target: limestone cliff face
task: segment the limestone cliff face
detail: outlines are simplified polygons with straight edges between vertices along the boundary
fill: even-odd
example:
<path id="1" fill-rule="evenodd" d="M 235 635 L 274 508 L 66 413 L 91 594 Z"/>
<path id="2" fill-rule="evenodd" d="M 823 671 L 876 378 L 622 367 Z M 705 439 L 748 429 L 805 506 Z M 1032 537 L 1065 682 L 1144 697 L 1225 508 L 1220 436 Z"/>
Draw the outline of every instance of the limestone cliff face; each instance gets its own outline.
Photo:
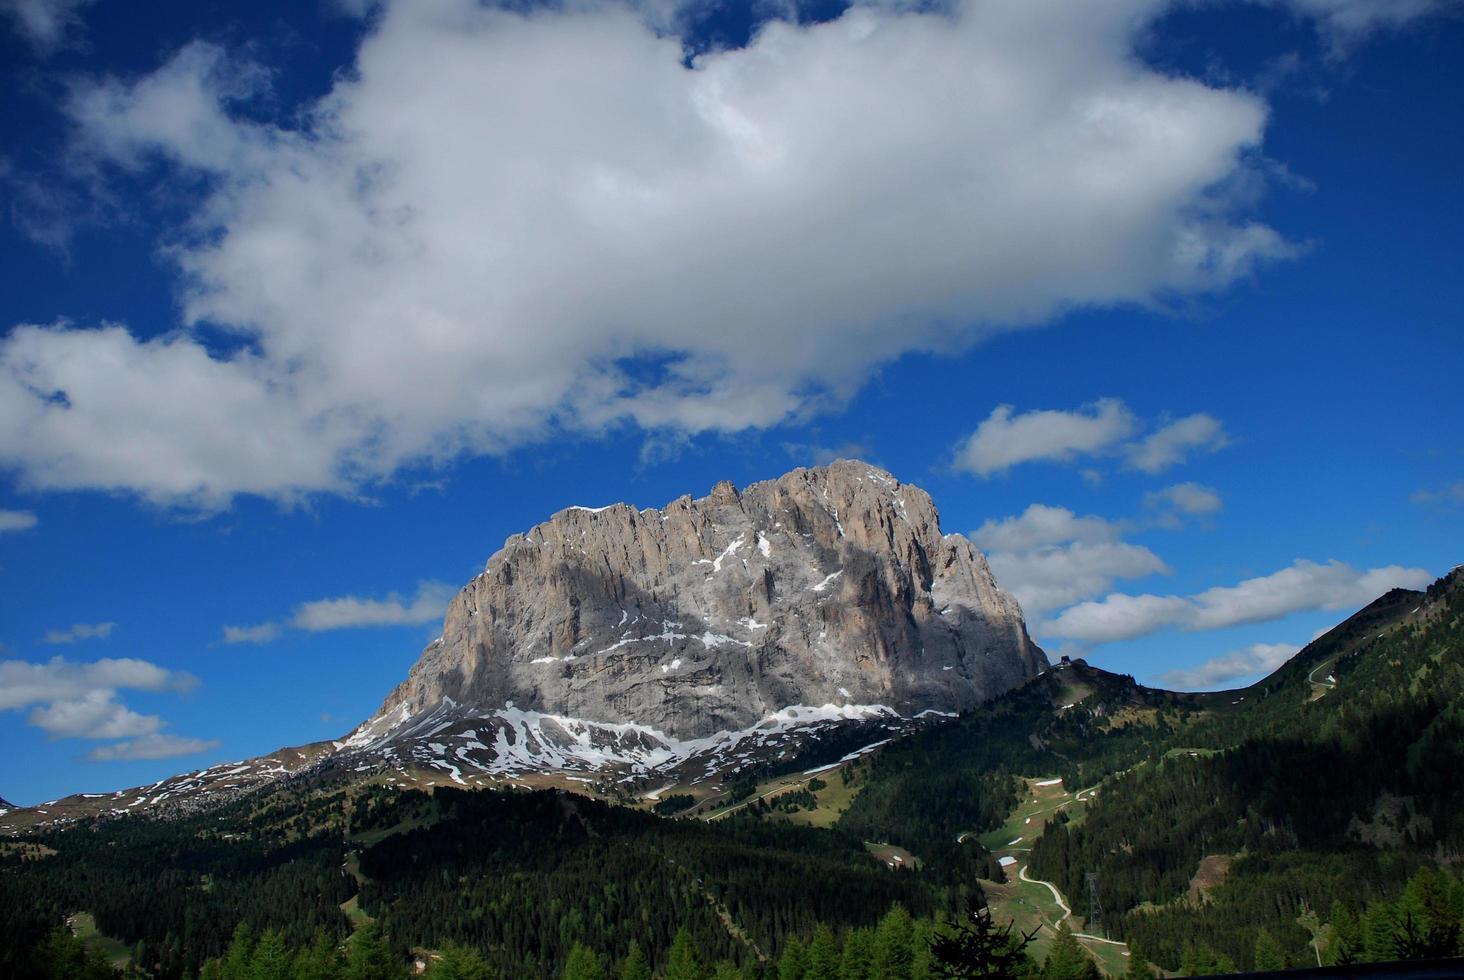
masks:
<path id="1" fill-rule="evenodd" d="M 725 481 L 700 500 L 683 497 L 658 510 L 625 506 L 565 509 L 526 534 L 512 536 L 449 606 L 441 638 L 430 645 L 375 718 L 404 718 L 433 709 L 449 698 L 462 708 L 491 711 L 505 706 L 603 723 L 637 723 L 683 740 L 746 727 L 789 705 L 886 705 L 907 716 L 928 709 L 959 711 L 1014 686 L 1047 666 L 1045 656 L 1028 638 L 1017 602 L 997 586 L 983 556 L 961 535 L 943 535 L 929 494 L 863 462 L 842 461 L 738 489 Z"/>

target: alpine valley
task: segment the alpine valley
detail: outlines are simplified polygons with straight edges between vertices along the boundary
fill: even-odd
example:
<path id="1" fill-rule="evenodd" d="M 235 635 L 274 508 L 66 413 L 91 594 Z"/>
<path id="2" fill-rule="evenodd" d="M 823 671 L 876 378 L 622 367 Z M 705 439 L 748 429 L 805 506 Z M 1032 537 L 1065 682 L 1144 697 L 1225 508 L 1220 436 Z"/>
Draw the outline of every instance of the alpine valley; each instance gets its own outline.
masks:
<path id="1" fill-rule="evenodd" d="M 109 965 L 156 977 L 256 977 L 274 961 L 312 976 L 391 976 L 413 963 L 436 970 L 467 957 L 502 976 L 763 976 L 903 980 L 943 975 L 937 940 L 980 905 L 1033 940 L 1013 961 L 1035 977 L 1185 973 L 1457 955 L 1464 912 L 1464 573 L 1457 569 L 1424 592 L 1393 590 L 1306 646 L 1275 673 L 1246 689 L 1197 695 L 1151 689 L 1078 660 L 1049 663 L 974 545 L 943 530 L 929 495 L 866 463 L 845 461 L 654 508 L 570 508 L 506 542 L 451 602 L 441 632 L 375 713 L 343 737 L 173 777 L 149 786 L 19 808 L 0 803 L 0 974 L 32 975 L 74 943 L 73 962 L 106 974 Z"/>

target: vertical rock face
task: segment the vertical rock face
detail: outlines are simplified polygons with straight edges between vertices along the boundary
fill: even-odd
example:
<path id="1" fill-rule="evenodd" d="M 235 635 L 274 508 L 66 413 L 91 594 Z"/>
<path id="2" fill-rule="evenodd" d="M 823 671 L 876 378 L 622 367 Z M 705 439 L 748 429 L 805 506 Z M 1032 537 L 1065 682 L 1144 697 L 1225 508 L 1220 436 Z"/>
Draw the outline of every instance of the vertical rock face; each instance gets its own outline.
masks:
<path id="1" fill-rule="evenodd" d="M 738 489 L 722 481 L 704 499 L 679 498 L 661 509 L 569 507 L 525 534 L 512 536 L 450 605 L 441 638 L 430 645 L 364 732 L 433 710 L 445 702 L 480 711 L 510 708 L 602 723 L 635 723 L 683 740 L 744 728 L 790 705 L 885 705 L 907 716 L 928 709 L 959 711 L 1018 684 L 1046 667 L 1046 657 L 1028 638 L 1017 602 L 997 586 L 983 556 L 961 535 L 943 535 L 929 494 L 863 462 L 842 461 Z"/>

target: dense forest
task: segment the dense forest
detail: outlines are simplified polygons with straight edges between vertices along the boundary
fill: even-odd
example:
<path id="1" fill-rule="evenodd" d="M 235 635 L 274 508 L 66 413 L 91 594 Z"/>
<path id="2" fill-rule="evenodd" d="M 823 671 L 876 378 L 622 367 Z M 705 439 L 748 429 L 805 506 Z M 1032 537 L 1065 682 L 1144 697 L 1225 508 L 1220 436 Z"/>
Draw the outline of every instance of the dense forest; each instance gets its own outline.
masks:
<path id="1" fill-rule="evenodd" d="M 1074 895 L 1083 895 L 1086 872 L 1099 872 L 1099 899 L 1115 932 L 1140 945 L 1162 966 L 1180 968 L 1188 945 L 1203 942 L 1243 969 L 1253 966 L 1261 932 L 1280 946 L 1284 961 L 1301 964 L 1343 955 L 1348 917 L 1396 922 L 1387 949 L 1453 951 L 1454 942 L 1434 925 L 1435 943 L 1404 937 L 1410 908 L 1415 929 L 1421 916 L 1405 888 L 1435 890 L 1448 897 L 1430 903 L 1433 918 L 1458 920 L 1464 909 L 1464 892 L 1448 873 L 1435 879 L 1427 869 L 1459 863 L 1464 846 L 1464 594 L 1457 574 L 1433 587 L 1423 603 L 1406 594 L 1391 597 L 1428 613 L 1384 632 L 1360 634 L 1358 622 L 1317 643 L 1281 673 L 1247 692 L 1244 709 L 1198 718 L 1181 732 L 1182 745 L 1109 781 L 1080 826 L 1054 819 L 1033 848 L 1031 869 Z M 1183 901 L 1200 861 L 1219 858 L 1228 871 L 1201 901 Z M 1307 676 L 1319 665 L 1335 680 L 1312 683 Z"/>
<path id="2" fill-rule="evenodd" d="M 373 783 L 296 781 L 170 821 L 121 818 L 43 830 L 0 844 L 0 975 L 89 979 L 114 975 L 112 961 L 146 977 L 251 980 L 400 978 L 414 961 L 435 978 L 777 977 L 781 980 L 904 980 L 985 974 L 952 972 L 934 951 L 1007 956 L 1004 976 L 1093 977 L 1098 969 L 1063 923 L 1041 964 L 987 917 L 969 915 L 1003 871 L 972 836 L 1002 826 L 1031 777 L 1061 776 L 1068 786 L 1098 788 L 1085 811 L 1055 810 L 1029 856 L 1031 873 L 1057 884 L 1083 917 L 1088 873 L 1095 872 L 1107 930 L 1131 945 L 1130 975 L 1151 977 L 1148 963 L 1190 975 L 1255 968 L 1457 954 L 1464 888 L 1455 870 L 1464 854 L 1464 578 L 1457 572 L 1427 594 L 1393 593 L 1316 642 L 1270 678 L 1244 691 L 1195 696 L 1156 691 L 1075 660 L 960 718 L 923 730 L 711 823 L 696 818 L 693 796 L 675 792 L 644 810 L 553 791 L 405 790 Z M 784 818 L 819 807 L 817 793 L 838 780 L 848 807 L 817 829 Z M 866 849 L 866 841 L 899 845 L 919 857 L 919 867 L 892 872 Z M 76 939 L 80 912 L 117 955 Z"/>

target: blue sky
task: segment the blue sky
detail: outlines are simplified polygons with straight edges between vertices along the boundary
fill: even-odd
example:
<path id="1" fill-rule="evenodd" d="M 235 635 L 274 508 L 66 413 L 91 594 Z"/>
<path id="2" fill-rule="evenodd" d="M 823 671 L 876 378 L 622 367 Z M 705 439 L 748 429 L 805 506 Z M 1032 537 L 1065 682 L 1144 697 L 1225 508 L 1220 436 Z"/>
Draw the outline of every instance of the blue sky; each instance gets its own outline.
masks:
<path id="1" fill-rule="evenodd" d="M 462 0 L 412 4 L 257 4 L 236 13 L 192 4 L 11 0 L 0 4 L 0 270 L 0 740 L 0 796 L 22 803 L 152 781 L 172 772 L 342 734 L 371 713 L 436 632 L 444 602 L 506 538 L 571 503 L 656 505 L 728 477 L 739 485 L 839 456 L 861 456 L 932 492 L 947 530 L 973 534 L 1043 645 L 1158 684 L 1211 689 L 1246 683 L 1389 586 L 1425 584 L 1460 561 L 1464 460 L 1458 389 L 1464 245 L 1464 24 L 1458 5 L 1415 0 L 967 3 L 937 8 L 618 5 L 509 13 Z"/>

